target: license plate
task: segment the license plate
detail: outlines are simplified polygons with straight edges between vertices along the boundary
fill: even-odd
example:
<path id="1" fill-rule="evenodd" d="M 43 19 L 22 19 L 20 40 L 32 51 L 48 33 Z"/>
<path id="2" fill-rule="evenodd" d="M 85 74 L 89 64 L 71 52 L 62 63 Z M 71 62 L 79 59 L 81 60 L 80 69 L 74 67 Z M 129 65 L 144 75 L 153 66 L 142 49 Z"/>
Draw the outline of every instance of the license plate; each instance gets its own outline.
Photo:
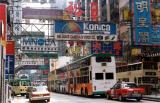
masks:
<path id="1" fill-rule="evenodd" d="M 43 94 L 38 95 L 41 97 L 43 97 Z"/>
<path id="2" fill-rule="evenodd" d="M 141 94 L 135 93 L 133 94 L 132 95 L 132 96 L 139 97 L 141 96 Z"/>
<path id="3" fill-rule="evenodd" d="M 138 91 L 134 91 L 135 94 L 138 94 Z"/>

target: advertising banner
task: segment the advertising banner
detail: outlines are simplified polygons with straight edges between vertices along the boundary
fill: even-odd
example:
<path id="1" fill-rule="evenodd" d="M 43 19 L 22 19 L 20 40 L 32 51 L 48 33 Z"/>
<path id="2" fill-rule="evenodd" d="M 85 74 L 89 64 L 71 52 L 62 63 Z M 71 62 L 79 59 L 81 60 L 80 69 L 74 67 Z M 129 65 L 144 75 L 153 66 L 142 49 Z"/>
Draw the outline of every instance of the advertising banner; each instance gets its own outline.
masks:
<path id="1" fill-rule="evenodd" d="M 22 8 L 22 17 L 25 19 L 62 19 L 63 17 L 63 10 L 53 9 L 40 9 L 26 8 Z"/>
<path id="2" fill-rule="evenodd" d="M 134 41 L 136 45 L 159 45 L 160 43 L 160 25 L 152 25 L 151 15 L 151 11 L 150 6 L 151 5 L 150 0 L 132 0 L 132 12 L 134 12 L 134 15 L 133 24 L 135 28 L 134 35 Z"/>
<path id="3" fill-rule="evenodd" d="M 79 33 L 83 33 L 83 22 L 73 21 L 64 21 L 59 20 L 55 21 L 55 33 L 73 33 L 78 34 Z"/>
<path id="4" fill-rule="evenodd" d="M 67 34 L 57 33 L 55 35 L 55 40 L 67 40 L 65 41 L 69 40 L 73 40 L 88 41 L 117 41 L 117 35 L 103 35 L 89 34 L 69 34 L 65 33 Z"/>
<path id="5" fill-rule="evenodd" d="M 21 43 L 21 49 L 22 51 L 35 52 L 57 52 L 58 50 L 58 43 L 54 41 L 54 40 L 50 38 L 40 37 L 25 37 L 20 39 L 22 40 L 20 41 Z"/>
<path id="6" fill-rule="evenodd" d="M 123 44 L 123 42 L 119 41 L 115 42 L 92 42 L 91 45 L 91 52 L 92 54 L 97 53 L 108 53 L 112 54 L 116 56 L 122 56 L 123 50 L 122 52 L 123 48 L 122 50 Z"/>
<path id="7" fill-rule="evenodd" d="M 98 21 L 98 1 L 96 2 L 91 2 L 90 4 L 91 6 L 90 5 L 91 13 L 91 19 L 94 21 Z"/>
<path id="8" fill-rule="evenodd" d="M 55 33 L 66 33 L 81 34 L 101 34 L 112 35 L 116 35 L 117 33 L 117 28 L 116 24 L 112 23 L 98 22 L 99 23 L 95 22 L 89 22 L 73 21 L 68 21 L 62 20 L 64 21 L 58 20 L 56 21 L 55 22 Z"/>
<path id="9" fill-rule="evenodd" d="M 3 46 L 7 45 L 6 44 L 6 37 L 7 27 L 6 29 L 7 25 L 7 19 L 6 21 L 7 15 L 7 11 L 6 7 L 8 7 L 4 4 L 1 4 L 0 2 L 0 26 L 1 24 L 0 29 L 0 34 L 1 32 L 0 37 L 0 41 Z"/>

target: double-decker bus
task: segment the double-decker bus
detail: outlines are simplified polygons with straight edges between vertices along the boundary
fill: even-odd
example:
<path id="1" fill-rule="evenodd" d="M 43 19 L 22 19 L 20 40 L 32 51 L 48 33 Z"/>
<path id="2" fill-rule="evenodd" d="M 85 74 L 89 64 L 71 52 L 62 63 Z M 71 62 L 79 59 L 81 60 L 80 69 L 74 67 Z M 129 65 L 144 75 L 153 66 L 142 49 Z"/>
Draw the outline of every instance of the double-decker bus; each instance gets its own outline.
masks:
<path id="1" fill-rule="evenodd" d="M 77 60 L 63 67 L 54 70 L 54 80 L 50 78 L 49 80 L 48 82 L 50 82 L 48 86 L 51 87 L 55 86 L 54 87 L 54 91 L 64 93 L 74 94 L 84 96 L 101 95 L 105 95 L 105 92 L 110 88 L 116 83 L 116 71 L 115 58 L 113 55 L 109 54 L 93 54 L 88 56 L 87 56 Z M 54 81 L 54 86 L 52 82 Z M 52 74 L 50 74 L 50 77 L 51 77 Z"/>
<path id="2" fill-rule="evenodd" d="M 151 89 L 155 89 L 158 88 L 158 63 L 153 61 L 143 61 L 141 62 L 131 63 L 124 65 L 120 65 L 116 67 L 117 77 L 117 81 L 134 82 L 138 85 L 144 87 L 145 89 L 146 94 L 150 94 L 151 90 Z"/>
<path id="3" fill-rule="evenodd" d="M 26 93 L 28 86 L 31 86 L 31 81 L 28 77 L 24 76 L 22 76 L 22 77 L 14 79 L 10 81 L 10 85 L 12 86 L 12 90 L 14 94 L 15 95 L 19 95 L 24 96 Z"/>

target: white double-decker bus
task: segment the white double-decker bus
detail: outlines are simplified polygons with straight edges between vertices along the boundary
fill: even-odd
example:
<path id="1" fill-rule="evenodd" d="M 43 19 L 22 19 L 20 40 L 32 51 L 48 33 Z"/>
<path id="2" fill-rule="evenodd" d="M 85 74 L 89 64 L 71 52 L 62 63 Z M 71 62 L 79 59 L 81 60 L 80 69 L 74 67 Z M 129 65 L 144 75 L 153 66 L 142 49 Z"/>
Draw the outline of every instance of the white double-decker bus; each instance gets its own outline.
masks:
<path id="1" fill-rule="evenodd" d="M 53 75 L 55 75 L 54 78 L 55 76 L 54 80 L 50 78 L 50 79 L 49 83 L 50 81 L 54 82 L 55 83 L 51 83 L 47 86 L 52 87 L 54 87 L 54 91 L 64 93 L 74 94 L 84 96 L 101 95 L 105 95 L 106 91 L 113 86 L 116 82 L 116 71 L 115 58 L 113 55 L 107 54 L 94 54 L 90 55 L 75 61 L 63 67 L 56 69 Z M 52 75 L 53 74 L 49 75 L 52 76 Z"/>

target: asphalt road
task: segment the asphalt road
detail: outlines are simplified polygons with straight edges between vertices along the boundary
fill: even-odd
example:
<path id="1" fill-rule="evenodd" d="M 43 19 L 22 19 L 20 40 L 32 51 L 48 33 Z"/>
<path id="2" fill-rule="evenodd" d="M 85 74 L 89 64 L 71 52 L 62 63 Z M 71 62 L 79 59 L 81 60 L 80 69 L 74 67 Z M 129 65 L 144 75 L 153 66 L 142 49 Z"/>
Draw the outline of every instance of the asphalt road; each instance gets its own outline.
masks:
<path id="1" fill-rule="evenodd" d="M 139 102 L 138 102 L 135 100 L 128 100 L 124 102 L 120 102 L 117 100 L 108 100 L 105 98 L 98 97 L 90 98 L 81 97 L 79 96 L 67 95 L 55 93 L 51 93 L 51 98 L 50 103 L 160 103 L 158 102 L 150 101 L 142 100 Z M 16 98 L 15 96 L 11 103 L 30 103 L 28 98 L 27 100 L 25 97 L 17 96 Z M 40 101 L 42 102 L 38 101 L 34 103 L 46 103 L 48 102 Z"/>

